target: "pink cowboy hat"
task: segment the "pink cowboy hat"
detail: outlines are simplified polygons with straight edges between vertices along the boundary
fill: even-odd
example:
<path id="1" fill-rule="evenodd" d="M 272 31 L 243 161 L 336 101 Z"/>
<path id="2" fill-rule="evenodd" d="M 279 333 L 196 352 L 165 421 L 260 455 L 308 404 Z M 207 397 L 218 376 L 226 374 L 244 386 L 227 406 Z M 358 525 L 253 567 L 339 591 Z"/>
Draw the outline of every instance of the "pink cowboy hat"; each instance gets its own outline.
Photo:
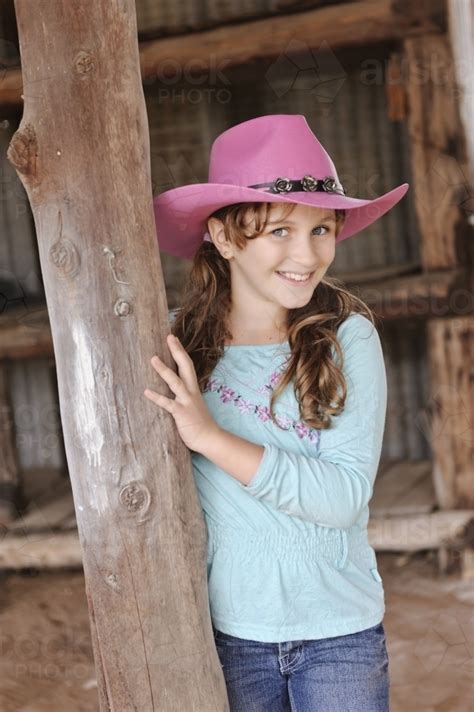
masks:
<path id="1" fill-rule="evenodd" d="M 278 114 L 262 116 L 240 123 L 223 132 L 214 140 L 211 149 L 207 183 L 186 185 L 165 191 L 154 198 L 154 209 L 159 247 L 163 252 L 191 260 L 204 239 L 210 239 L 207 229 L 207 219 L 216 209 L 230 204 L 250 202 L 295 203 L 317 207 L 348 210 L 346 221 L 336 240 L 336 244 L 359 232 L 382 216 L 398 203 L 408 190 L 409 184 L 405 183 L 374 199 L 359 199 L 346 196 L 331 158 L 309 127 L 306 118 L 300 114 Z"/>

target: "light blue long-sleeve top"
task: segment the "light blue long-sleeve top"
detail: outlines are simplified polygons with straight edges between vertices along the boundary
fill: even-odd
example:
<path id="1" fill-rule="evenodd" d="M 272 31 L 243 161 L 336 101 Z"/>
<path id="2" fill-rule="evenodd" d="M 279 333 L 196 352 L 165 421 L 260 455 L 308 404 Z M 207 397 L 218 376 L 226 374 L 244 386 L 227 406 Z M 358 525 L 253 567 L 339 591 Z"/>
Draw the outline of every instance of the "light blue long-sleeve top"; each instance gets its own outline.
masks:
<path id="1" fill-rule="evenodd" d="M 379 463 L 386 413 L 387 383 L 382 348 L 376 327 L 362 314 L 352 313 L 336 331 L 344 356 L 343 371 L 348 386 L 344 412 L 333 418 L 330 430 L 313 429 L 301 421 L 292 383 L 275 402 L 275 413 L 284 430 L 277 427 L 269 417 L 269 397 L 290 352 L 289 344 L 229 345 L 208 379 L 203 395 L 213 417 L 223 429 L 264 447 L 264 455 L 248 487 L 200 454 L 192 451 L 193 470 L 209 536 L 207 566 L 210 613 L 215 628 L 232 635 L 265 643 L 327 638 L 361 631 L 382 621 L 385 613 L 384 591 L 374 549 L 367 540 L 368 507 Z"/>

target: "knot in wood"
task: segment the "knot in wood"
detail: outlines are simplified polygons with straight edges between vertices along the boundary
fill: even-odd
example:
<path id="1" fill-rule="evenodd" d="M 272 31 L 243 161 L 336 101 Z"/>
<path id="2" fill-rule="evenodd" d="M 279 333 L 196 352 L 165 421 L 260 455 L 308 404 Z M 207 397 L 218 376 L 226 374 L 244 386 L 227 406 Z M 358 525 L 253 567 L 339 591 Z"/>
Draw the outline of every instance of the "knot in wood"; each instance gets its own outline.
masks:
<path id="1" fill-rule="evenodd" d="M 117 316 L 126 316 L 130 314 L 131 312 L 131 305 L 127 302 L 125 300 L 119 299 L 114 306 L 114 311 Z"/>
<path id="2" fill-rule="evenodd" d="M 74 65 L 76 72 L 80 75 L 85 75 L 89 73 L 95 69 L 94 55 L 90 52 L 85 51 L 81 50 L 74 59 Z"/>
<path id="3" fill-rule="evenodd" d="M 150 498 L 150 493 L 147 487 L 141 483 L 137 482 L 131 482 L 123 487 L 119 494 L 119 501 L 128 511 L 133 513 L 148 509 Z"/>
<path id="4" fill-rule="evenodd" d="M 56 241 L 51 247 L 49 253 L 49 258 L 53 265 L 55 265 L 63 276 L 68 277 L 74 276 L 80 271 L 80 256 L 75 246 L 70 240 L 62 238 Z"/>
<path id="5" fill-rule="evenodd" d="M 37 142 L 36 132 L 31 124 L 26 124 L 15 132 L 12 138 L 7 151 L 7 158 L 18 171 L 23 174 L 32 176 L 36 176 L 38 147 Z"/>
<path id="6" fill-rule="evenodd" d="M 118 578 L 116 574 L 114 573 L 109 573 L 106 577 L 106 582 L 113 588 L 117 590 L 119 588 L 118 583 Z"/>

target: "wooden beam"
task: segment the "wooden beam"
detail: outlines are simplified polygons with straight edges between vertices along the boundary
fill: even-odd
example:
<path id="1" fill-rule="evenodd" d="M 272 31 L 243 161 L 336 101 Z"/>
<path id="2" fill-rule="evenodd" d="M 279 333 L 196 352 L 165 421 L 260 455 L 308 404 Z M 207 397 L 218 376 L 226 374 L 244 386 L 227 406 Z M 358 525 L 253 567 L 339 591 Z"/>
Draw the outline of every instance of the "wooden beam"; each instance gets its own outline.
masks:
<path id="1" fill-rule="evenodd" d="M 27 312 L 23 309 L 11 309 L 0 317 L 0 359 L 11 359 L 34 358 L 44 356 L 53 356 L 53 346 L 48 311 L 46 305 L 38 305 Z"/>
<path id="2" fill-rule="evenodd" d="M 369 541 L 376 551 L 419 551 L 453 545 L 461 548 L 464 544 L 464 538 L 468 533 L 474 521 L 474 510 L 454 510 L 438 511 L 426 514 L 398 517 L 370 518 L 368 526 L 368 535 Z"/>
<path id="3" fill-rule="evenodd" d="M 29 568 L 47 569 L 70 568 L 83 568 L 82 550 L 77 529 L 72 531 L 48 532 L 32 532 L 22 535 L 17 534 L 13 535 L 9 534 L 4 535 L 0 541 L 0 569 L 9 570 L 19 570 Z"/>
<path id="4" fill-rule="evenodd" d="M 387 320 L 393 320 L 405 318 L 418 318 L 425 319 L 434 316 L 454 314 L 462 309 L 466 313 L 472 312 L 473 305 L 470 291 L 466 288 L 467 280 L 467 272 L 463 269 L 456 270 L 440 270 L 421 274 L 400 276 L 354 287 L 352 291 L 369 305 L 380 318 Z"/>
<path id="5" fill-rule="evenodd" d="M 101 712 L 182 709 L 228 710 L 225 681 L 215 646 L 209 607 L 206 559 L 207 532 L 194 478 L 190 453 L 179 434 L 172 416 L 146 399 L 143 393 L 147 385 L 171 398 L 173 393 L 151 368 L 150 359 L 156 353 L 175 372 L 177 367 L 168 347 L 168 309 L 156 233 L 151 187 L 149 129 L 140 72 L 134 0 L 46 0 L 38 12 L 31 12 L 31 0 L 15 0 L 23 72 L 27 88 L 24 114 L 7 152 L 27 192 L 35 222 L 40 261 L 53 339 L 62 427 L 80 541 Z M 45 540 L 49 550 L 57 536 L 48 533 Z M 68 562 L 79 552 L 68 549 Z"/>
<path id="6" fill-rule="evenodd" d="M 430 401 L 429 405 L 430 421 L 424 424 L 425 434 L 429 440 L 433 453 L 433 474 L 438 503 L 445 509 L 465 508 L 474 506 L 474 481 L 473 474 L 474 452 L 474 364 L 472 356 L 474 352 L 474 315 L 454 318 L 433 319 L 428 322 L 428 352 L 430 356 Z"/>
<path id="7" fill-rule="evenodd" d="M 472 94 L 473 86 L 474 46 L 473 38 L 474 18 L 474 3 L 464 0 L 447 0 L 448 16 L 448 29 L 453 56 L 455 60 L 456 79 L 461 91 L 459 96 L 460 112 L 467 144 L 467 151 L 470 169 L 470 182 L 474 184 L 474 103 Z"/>
<path id="8" fill-rule="evenodd" d="M 407 120 L 411 144 L 410 155 L 413 179 L 411 183 L 414 193 L 415 205 L 421 236 L 420 254 L 423 268 L 429 270 L 449 268 L 470 263 L 469 244 L 472 240 L 472 229 L 468 223 L 471 195 L 466 140 L 460 117 L 459 95 L 455 72 L 455 65 L 450 47 L 448 35 L 427 35 L 422 37 L 404 39 L 403 45 L 407 70 L 406 85 L 408 109 Z"/>
<path id="9" fill-rule="evenodd" d="M 184 75 L 188 72 L 210 70 L 215 73 L 222 72 L 228 67 L 246 63 L 253 60 L 277 57 L 284 54 L 289 46 L 296 41 L 310 48 L 318 48 L 322 45 L 330 51 L 343 47 L 418 36 L 427 33 L 445 31 L 444 4 L 439 0 L 412 3 L 405 0 L 361 0 L 341 4 L 320 6 L 314 9 L 267 17 L 256 20 L 231 24 L 199 32 L 189 32 L 180 36 L 162 38 L 140 44 L 140 62 L 142 79 L 148 85 L 163 78 L 172 78 Z M 12 104 L 21 105 L 23 95 L 34 100 L 39 90 L 39 85 L 23 81 L 20 70 L 10 70 L 5 71 L 0 88 L 0 104 Z"/>
<path id="10" fill-rule="evenodd" d="M 368 537 L 370 545 L 377 551 L 401 551 L 412 552 L 451 546 L 461 549 L 467 541 L 467 537 L 474 521 L 474 510 L 455 510 L 451 511 L 437 511 L 430 514 L 376 518 L 369 518 Z M 21 535 L 15 533 L 7 534 L 0 542 L 0 569 L 22 569 L 26 568 L 53 569 L 65 567 L 83 568 L 78 532 L 74 531 L 53 531 L 28 533 Z"/>
<path id="11" fill-rule="evenodd" d="M 410 317 L 426 318 L 432 316 L 455 314 L 460 312 L 469 313 L 473 310 L 466 281 L 466 272 L 462 269 L 436 271 L 422 274 L 395 274 L 404 267 L 398 266 L 344 275 L 338 274 L 334 276 L 343 281 L 358 296 L 366 301 L 379 317 L 389 320 Z M 54 355 L 52 340 L 47 308 L 38 306 L 30 313 L 18 310 L 10 310 L 6 315 L 0 315 L 0 359 L 23 359 Z"/>
<path id="12" fill-rule="evenodd" d="M 0 363 L 0 527 L 8 527 L 16 515 L 19 501 L 20 491 L 19 463 L 14 430 L 13 413 L 9 390 L 7 367 L 6 363 Z"/>

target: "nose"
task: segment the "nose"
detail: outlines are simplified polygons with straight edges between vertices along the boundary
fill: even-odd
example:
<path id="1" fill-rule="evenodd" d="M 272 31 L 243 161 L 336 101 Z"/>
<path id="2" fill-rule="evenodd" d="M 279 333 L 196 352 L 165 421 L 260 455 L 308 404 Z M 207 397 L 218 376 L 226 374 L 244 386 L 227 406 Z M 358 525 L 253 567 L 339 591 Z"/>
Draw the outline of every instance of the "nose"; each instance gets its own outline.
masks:
<path id="1" fill-rule="evenodd" d="M 318 250 L 317 241 L 314 236 L 303 235 L 298 237 L 294 244 L 294 252 L 292 249 L 292 263 L 299 266 L 302 271 L 309 271 L 314 268 L 316 256 L 318 255 Z"/>

